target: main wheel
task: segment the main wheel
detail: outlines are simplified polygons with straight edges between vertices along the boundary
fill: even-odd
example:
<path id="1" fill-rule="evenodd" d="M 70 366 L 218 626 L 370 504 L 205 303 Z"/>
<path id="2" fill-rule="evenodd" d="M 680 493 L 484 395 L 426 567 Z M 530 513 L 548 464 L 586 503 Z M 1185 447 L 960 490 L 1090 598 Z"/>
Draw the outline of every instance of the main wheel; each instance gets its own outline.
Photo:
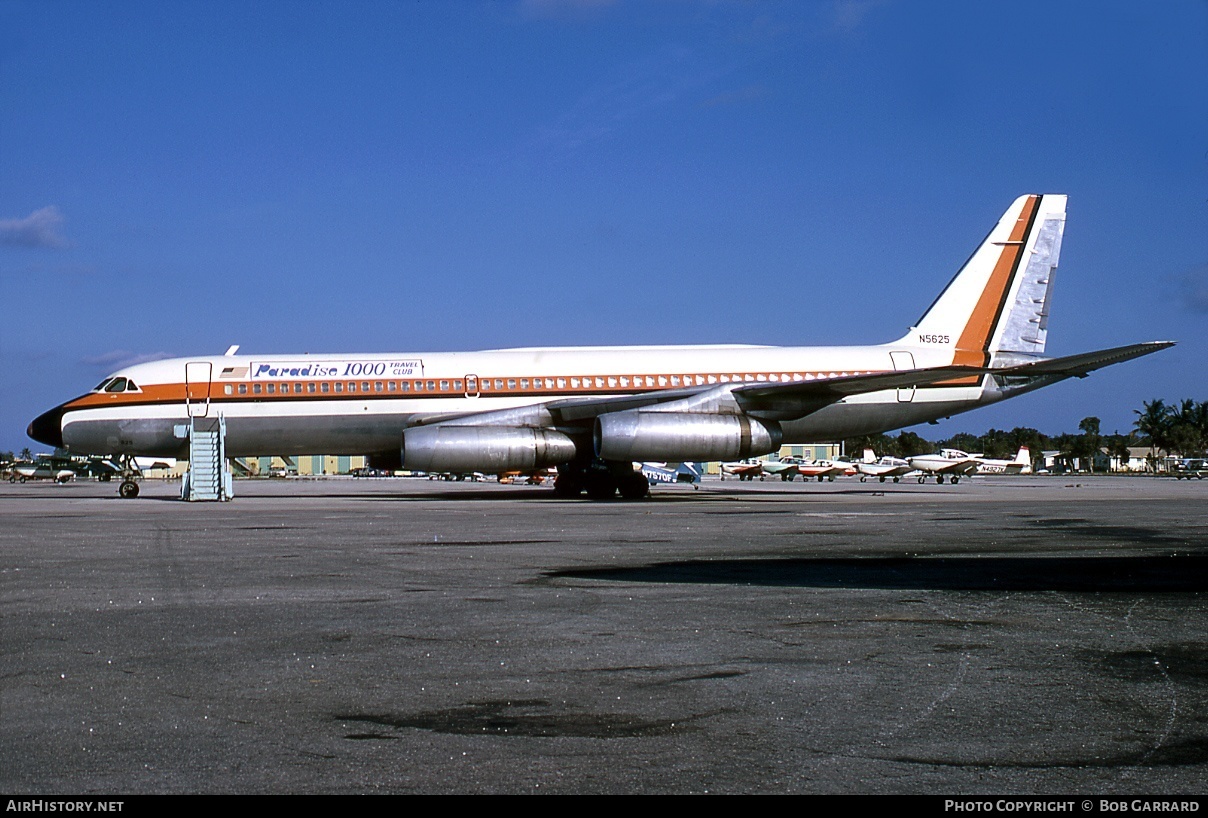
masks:
<path id="1" fill-rule="evenodd" d="M 620 494 L 622 498 L 631 500 L 642 499 L 649 495 L 649 484 L 647 478 L 640 473 L 635 472 L 634 474 L 624 476 L 617 481 Z"/>
<path id="2" fill-rule="evenodd" d="M 590 499 L 595 500 L 610 500 L 614 498 L 617 490 L 617 482 L 611 475 L 601 474 L 589 476 L 586 482 L 586 491 Z"/>
<path id="3" fill-rule="evenodd" d="M 555 480 L 554 485 L 554 493 L 556 497 L 564 499 L 571 499 L 576 498 L 583 492 L 583 484 L 577 479 L 568 474 L 559 474 Z"/>
<path id="4" fill-rule="evenodd" d="M 136 498 L 139 494 L 139 487 L 137 483 L 131 480 L 126 480 L 119 486 L 119 494 L 122 499 L 131 499 Z"/>

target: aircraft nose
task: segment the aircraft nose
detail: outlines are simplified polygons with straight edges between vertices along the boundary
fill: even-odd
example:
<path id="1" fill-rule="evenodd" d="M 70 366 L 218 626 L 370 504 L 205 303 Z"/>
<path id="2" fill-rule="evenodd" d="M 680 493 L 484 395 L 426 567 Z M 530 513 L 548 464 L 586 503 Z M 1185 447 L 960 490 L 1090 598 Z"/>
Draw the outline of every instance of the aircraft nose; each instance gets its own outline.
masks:
<path id="1" fill-rule="evenodd" d="M 31 422 L 27 428 L 27 436 L 43 444 L 57 448 L 63 448 L 62 418 L 66 410 L 61 406 L 40 415 Z"/>

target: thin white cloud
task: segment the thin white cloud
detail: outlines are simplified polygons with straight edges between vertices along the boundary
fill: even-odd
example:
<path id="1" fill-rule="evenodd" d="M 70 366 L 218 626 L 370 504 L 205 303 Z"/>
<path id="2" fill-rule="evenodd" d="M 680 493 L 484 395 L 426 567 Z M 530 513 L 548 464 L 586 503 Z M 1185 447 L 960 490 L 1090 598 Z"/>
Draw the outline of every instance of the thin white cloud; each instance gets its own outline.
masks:
<path id="1" fill-rule="evenodd" d="M 689 47 L 671 46 L 643 58 L 618 67 L 608 76 L 591 88 L 549 125 L 540 129 L 539 137 L 544 143 L 575 148 L 587 143 L 609 138 L 617 131 L 643 118 L 654 116 L 689 97 L 727 73 L 730 69 L 703 65 Z"/>
<path id="2" fill-rule="evenodd" d="M 174 355 L 163 351 L 151 353 L 137 353 L 127 350 L 113 350 L 94 356 L 86 357 L 80 360 L 82 364 L 111 371 L 122 369 L 133 365 L 170 358 Z"/>
<path id="3" fill-rule="evenodd" d="M 769 95 L 768 89 L 761 84 L 752 84 L 737 90 L 725 92 L 717 95 L 700 103 L 700 108 L 711 108 L 721 106 L 730 106 L 758 100 Z"/>
<path id="4" fill-rule="evenodd" d="M 35 211 L 25 218 L 19 219 L 0 219 L 0 244 L 22 247 L 55 249 L 66 246 L 67 242 L 60 231 L 65 218 L 56 206 L 51 205 Z"/>
<path id="5" fill-rule="evenodd" d="M 1178 282 L 1182 303 L 1189 309 L 1195 312 L 1208 313 L 1208 264 L 1204 264 L 1189 271 L 1180 277 Z"/>
<path id="6" fill-rule="evenodd" d="M 835 4 L 832 11 L 832 22 L 834 29 L 841 32 L 850 33 L 862 28 L 865 20 L 874 9 L 885 4 L 883 0 L 839 0 Z"/>
<path id="7" fill-rule="evenodd" d="M 519 7 L 524 16 L 535 18 L 549 18 L 571 16 L 578 16 L 617 4 L 617 0 L 521 0 Z"/>

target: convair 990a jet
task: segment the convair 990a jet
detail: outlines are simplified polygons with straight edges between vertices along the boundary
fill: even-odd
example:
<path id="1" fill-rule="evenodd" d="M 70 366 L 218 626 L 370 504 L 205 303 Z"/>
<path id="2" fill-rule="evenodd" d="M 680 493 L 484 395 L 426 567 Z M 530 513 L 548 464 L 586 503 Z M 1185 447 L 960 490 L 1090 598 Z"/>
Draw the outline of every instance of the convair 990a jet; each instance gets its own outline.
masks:
<path id="1" fill-rule="evenodd" d="M 1168 347 L 1171 342 L 1151 342 L 1060 358 L 1044 358 L 1050 301 L 1066 215 L 1064 195 L 1026 195 L 1015 201 L 914 328 L 891 344 L 836 347 L 703 346 L 544 348 L 444 353 L 190 357 L 139 364 L 114 372 L 90 392 L 40 415 L 27 429 L 33 439 L 78 453 L 180 457 L 186 452 L 179 430 L 190 418 L 223 416 L 227 455 L 371 454 L 384 463 L 418 471 L 496 473 L 558 467 L 557 496 L 644 497 L 649 487 L 634 462 L 731 461 L 775 451 L 784 443 L 823 441 L 883 432 L 957 414 Z"/>

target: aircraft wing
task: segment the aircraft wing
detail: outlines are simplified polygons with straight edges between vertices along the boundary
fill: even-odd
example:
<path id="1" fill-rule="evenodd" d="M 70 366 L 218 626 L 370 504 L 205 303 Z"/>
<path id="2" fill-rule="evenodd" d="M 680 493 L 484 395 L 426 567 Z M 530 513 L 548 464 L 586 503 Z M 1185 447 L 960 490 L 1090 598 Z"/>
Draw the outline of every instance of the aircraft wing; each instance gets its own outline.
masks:
<path id="1" fill-rule="evenodd" d="M 1104 367 L 1156 352 L 1174 345 L 1173 341 L 1154 341 L 1063 357 L 1046 359 L 992 370 L 993 375 L 1032 376 L 1085 377 L 1091 372 Z"/>
<path id="2" fill-rule="evenodd" d="M 786 420 L 800 418 L 849 396 L 892 389 L 914 387 L 986 373 L 987 369 L 967 366 L 947 366 L 941 367 L 842 376 L 808 381 L 743 383 L 732 389 L 734 398 L 743 412 L 766 419 Z"/>

